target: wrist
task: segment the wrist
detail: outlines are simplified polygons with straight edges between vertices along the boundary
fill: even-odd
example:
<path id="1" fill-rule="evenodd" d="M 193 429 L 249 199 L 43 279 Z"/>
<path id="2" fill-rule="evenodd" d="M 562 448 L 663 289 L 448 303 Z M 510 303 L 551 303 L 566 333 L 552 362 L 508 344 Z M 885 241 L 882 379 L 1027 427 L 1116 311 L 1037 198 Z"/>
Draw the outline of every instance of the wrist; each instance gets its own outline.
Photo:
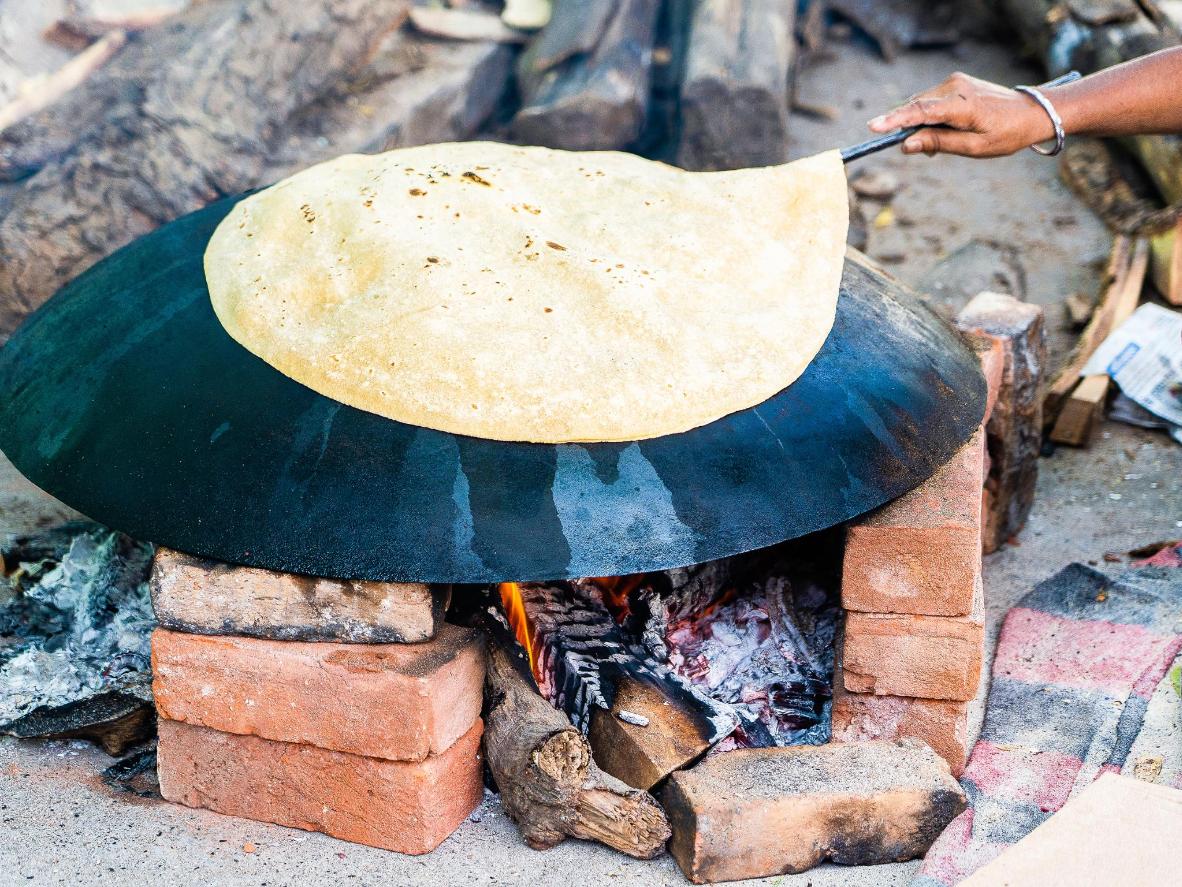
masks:
<path id="1" fill-rule="evenodd" d="M 1074 135 L 1086 133 L 1088 124 L 1082 113 L 1085 107 L 1074 98 L 1072 84 L 1050 88 L 1043 90 L 1043 94 L 1051 103 L 1060 117 L 1065 135 Z"/>

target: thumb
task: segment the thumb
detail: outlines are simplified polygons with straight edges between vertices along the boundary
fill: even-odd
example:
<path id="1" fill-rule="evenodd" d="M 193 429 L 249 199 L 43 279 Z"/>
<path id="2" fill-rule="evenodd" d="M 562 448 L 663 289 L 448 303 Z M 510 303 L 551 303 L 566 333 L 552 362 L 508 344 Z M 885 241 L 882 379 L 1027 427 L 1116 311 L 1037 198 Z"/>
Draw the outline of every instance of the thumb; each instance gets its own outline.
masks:
<path id="1" fill-rule="evenodd" d="M 978 133 L 938 127 L 922 129 L 906 139 L 902 147 L 903 154 L 925 153 L 931 155 L 939 153 L 951 154 L 969 157 L 978 157 L 987 156 L 987 141 Z"/>

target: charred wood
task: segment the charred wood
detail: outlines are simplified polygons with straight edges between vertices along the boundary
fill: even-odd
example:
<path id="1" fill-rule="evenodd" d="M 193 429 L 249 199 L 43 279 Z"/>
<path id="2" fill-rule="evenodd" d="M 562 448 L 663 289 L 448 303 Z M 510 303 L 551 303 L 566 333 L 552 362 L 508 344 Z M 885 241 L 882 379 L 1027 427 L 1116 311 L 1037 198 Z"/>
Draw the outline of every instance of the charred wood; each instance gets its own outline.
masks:
<path id="1" fill-rule="evenodd" d="M 794 27 L 795 5 L 777 0 L 709 0 L 696 5 L 692 23 L 686 71 L 681 95 L 682 127 L 677 164 L 692 170 L 717 170 L 772 165 L 784 162 L 788 155 L 788 121 L 791 103 L 790 88 L 796 54 Z"/>
<path id="2" fill-rule="evenodd" d="M 732 732 L 737 721 L 730 707 L 710 699 L 655 659 L 642 646 L 626 638 L 603 603 L 598 589 L 588 579 L 559 585 L 528 583 L 520 585 L 522 601 L 531 631 L 541 692 L 556 706 L 567 712 L 577 727 L 588 732 L 595 709 L 611 711 L 620 683 L 626 679 L 646 684 L 662 696 L 673 701 L 692 719 L 701 735 L 711 745 Z"/>
<path id="3" fill-rule="evenodd" d="M 621 149 L 635 141 L 642 131 L 649 97 L 651 58 L 660 0 L 604 0 L 592 4 L 574 0 L 556 0 L 551 21 L 521 57 L 517 73 L 522 106 L 509 126 L 512 136 L 520 142 L 574 150 Z"/>
<path id="4" fill-rule="evenodd" d="M 526 842 L 535 849 L 547 849 L 570 837 L 599 841 L 636 858 L 650 858 L 659 855 L 671 832 L 662 809 L 647 792 L 632 788 L 598 769 L 587 741 L 564 714 L 553 707 L 538 693 L 521 648 L 502 632 L 493 632 L 488 645 L 484 747 L 487 762 L 500 792 L 503 808 L 518 825 Z"/>

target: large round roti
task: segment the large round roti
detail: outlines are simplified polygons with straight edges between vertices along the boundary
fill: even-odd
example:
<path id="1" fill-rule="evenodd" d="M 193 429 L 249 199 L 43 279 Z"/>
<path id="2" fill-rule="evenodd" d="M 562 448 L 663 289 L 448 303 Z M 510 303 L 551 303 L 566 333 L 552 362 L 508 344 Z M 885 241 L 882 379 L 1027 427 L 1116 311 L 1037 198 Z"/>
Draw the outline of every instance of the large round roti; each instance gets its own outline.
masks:
<path id="1" fill-rule="evenodd" d="M 795 381 L 818 352 L 833 323 L 841 276 L 848 215 L 844 168 L 836 151 L 773 168 L 694 174 L 624 153 L 580 153 L 488 143 L 457 143 L 408 148 L 372 156 L 347 155 L 308 169 L 238 203 L 214 232 L 205 255 L 205 271 L 215 313 L 231 337 L 278 370 L 323 395 L 401 422 L 482 438 L 550 443 L 636 440 L 685 431 L 758 404 Z"/>

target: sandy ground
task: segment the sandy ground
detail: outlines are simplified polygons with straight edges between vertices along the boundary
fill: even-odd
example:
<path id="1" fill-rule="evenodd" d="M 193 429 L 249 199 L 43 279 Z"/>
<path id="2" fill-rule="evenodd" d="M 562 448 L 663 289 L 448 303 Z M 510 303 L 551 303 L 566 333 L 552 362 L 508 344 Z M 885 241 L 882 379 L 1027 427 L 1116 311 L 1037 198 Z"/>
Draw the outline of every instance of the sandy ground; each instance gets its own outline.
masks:
<path id="1" fill-rule="evenodd" d="M 669 858 L 640 863 L 601 847 L 571 840 L 544 854 L 528 850 L 493 798 L 434 853 L 415 859 L 324 837 L 112 793 L 97 778 L 110 759 L 92 748 L 4 741 L 0 741 L 0 884 L 125 884 L 296 885 L 325 883 L 407 885 L 582 884 L 679 885 L 687 883 Z M 891 169 L 904 185 L 894 203 L 895 223 L 872 231 L 869 252 L 890 258 L 899 277 L 917 283 L 938 263 L 974 241 L 999 241 L 1010 246 L 1025 268 L 1027 298 L 1046 305 L 1056 353 L 1069 341 L 1055 306 L 1072 289 L 1095 292 L 1095 265 L 1106 253 L 1109 237 L 1057 180 L 1055 163 L 1029 154 L 989 163 L 883 157 L 861 163 Z M 1092 561 L 1156 540 L 1182 536 L 1182 449 L 1163 436 L 1109 423 L 1088 451 L 1061 451 L 1042 461 L 1037 508 L 1019 544 L 987 558 L 985 580 L 991 646 L 1005 610 L 1035 583 L 1072 560 Z M 1006 82 L 1032 82 L 1038 73 L 1012 63 L 999 48 L 965 45 L 957 52 L 914 53 L 889 66 L 859 48 L 844 48 L 836 61 L 809 69 L 801 86 L 802 97 L 838 106 L 841 118 L 831 123 L 797 120 L 798 154 L 860 141 L 864 119 L 957 68 Z M 56 520 L 68 511 L 30 486 L 0 458 L 0 535 Z M 918 863 L 850 869 L 826 866 L 801 875 L 750 882 L 795 887 L 837 885 L 872 887 L 909 883 Z"/>

